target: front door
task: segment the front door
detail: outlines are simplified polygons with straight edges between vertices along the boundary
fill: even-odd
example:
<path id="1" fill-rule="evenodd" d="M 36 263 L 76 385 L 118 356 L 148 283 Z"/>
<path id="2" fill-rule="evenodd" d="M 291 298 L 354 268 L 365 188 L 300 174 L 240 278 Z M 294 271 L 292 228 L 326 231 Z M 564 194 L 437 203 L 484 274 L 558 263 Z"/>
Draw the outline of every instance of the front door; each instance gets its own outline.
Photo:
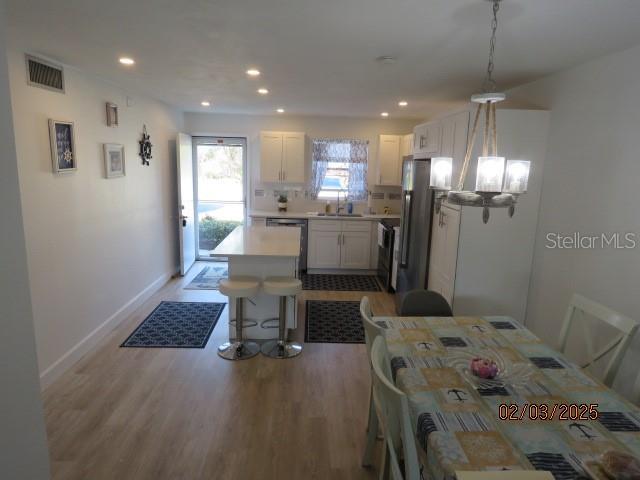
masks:
<path id="1" fill-rule="evenodd" d="M 196 192 L 198 259 L 211 260 L 211 252 L 235 227 L 244 224 L 246 216 L 246 184 L 245 180 L 246 162 L 246 139 L 225 137 L 193 137 L 193 156 L 195 168 L 197 173 Z"/>
<path id="2" fill-rule="evenodd" d="M 195 216 L 194 201 L 194 182 L 192 154 L 192 136 L 183 133 L 179 133 L 176 140 L 177 146 L 177 174 L 179 221 L 180 261 L 180 274 L 184 276 L 194 263 L 196 258 Z"/>

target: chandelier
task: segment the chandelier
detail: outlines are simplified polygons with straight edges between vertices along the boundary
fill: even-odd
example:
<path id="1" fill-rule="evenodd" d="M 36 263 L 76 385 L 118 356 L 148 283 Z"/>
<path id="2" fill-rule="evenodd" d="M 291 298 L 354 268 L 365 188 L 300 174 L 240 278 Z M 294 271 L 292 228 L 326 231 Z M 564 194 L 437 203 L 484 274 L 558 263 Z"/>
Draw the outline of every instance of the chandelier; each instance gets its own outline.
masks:
<path id="1" fill-rule="evenodd" d="M 471 101 L 478 104 L 469 141 L 457 185 L 457 190 L 453 190 L 451 186 L 453 159 L 449 157 L 435 157 L 431 159 L 430 189 L 435 190 L 436 204 L 436 212 L 439 212 L 442 202 L 446 199 L 448 203 L 465 206 L 482 207 L 483 211 L 482 216 L 484 224 L 488 222 L 491 208 L 508 208 L 509 216 L 513 216 L 519 194 L 526 193 L 530 167 L 530 161 L 515 159 L 505 161 L 505 157 L 499 157 L 497 147 L 496 104 L 506 98 L 505 94 L 496 91 L 496 83 L 493 78 L 495 42 L 496 44 L 497 16 L 501 0 L 493 0 L 493 16 L 488 65 L 485 79 L 483 84 L 482 93 L 472 95 Z M 482 155 L 478 157 L 475 191 L 463 191 L 477 132 L 479 119 L 484 109 L 484 119 L 485 117 L 482 151 Z"/>

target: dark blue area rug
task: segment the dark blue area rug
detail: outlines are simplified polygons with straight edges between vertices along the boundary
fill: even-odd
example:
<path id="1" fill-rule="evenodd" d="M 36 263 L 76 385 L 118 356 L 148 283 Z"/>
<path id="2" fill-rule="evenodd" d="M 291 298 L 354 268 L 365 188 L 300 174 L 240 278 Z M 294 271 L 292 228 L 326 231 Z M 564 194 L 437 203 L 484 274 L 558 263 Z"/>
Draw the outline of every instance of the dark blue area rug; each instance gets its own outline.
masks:
<path id="1" fill-rule="evenodd" d="M 127 347 L 148 348 L 152 347 L 165 348 L 204 348 L 226 304 L 222 303 L 194 302 L 169 302 L 163 301 L 156 308 L 135 330 L 120 346 Z"/>
<path id="2" fill-rule="evenodd" d="M 365 343 L 364 327 L 360 312 L 360 301 L 332 301 L 306 300 L 306 307 L 305 343 Z"/>

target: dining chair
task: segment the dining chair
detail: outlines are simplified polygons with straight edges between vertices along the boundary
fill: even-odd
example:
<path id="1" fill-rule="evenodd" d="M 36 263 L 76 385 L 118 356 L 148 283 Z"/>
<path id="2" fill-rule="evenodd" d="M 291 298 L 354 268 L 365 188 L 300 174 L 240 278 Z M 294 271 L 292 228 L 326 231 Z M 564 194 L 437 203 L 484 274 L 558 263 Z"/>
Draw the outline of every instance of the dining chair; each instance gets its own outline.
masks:
<path id="1" fill-rule="evenodd" d="M 588 359 L 580 368 L 587 368 L 613 351 L 611 358 L 605 369 L 602 381 L 606 385 L 611 387 L 625 353 L 639 325 L 637 321 L 622 315 L 609 308 L 578 294 L 573 294 L 565 316 L 560 335 L 560 350 L 563 354 L 566 350 L 569 333 L 575 318 L 579 313 L 583 320 L 582 327 Z M 588 323 L 584 321 L 586 315 L 596 318 L 614 328 L 621 333 L 599 350 L 594 352 L 593 340 Z"/>
<path id="2" fill-rule="evenodd" d="M 365 449 L 362 461 L 362 466 L 371 466 L 379 427 L 378 416 L 373 401 L 373 380 L 371 377 L 371 383 L 369 399 L 369 406 L 367 426 L 367 435 Z M 365 341 L 369 365 L 371 368 L 371 350 L 373 342 L 380 334 L 382 329 L 378 325 L 373 322 L 373 316 L 369 298 L 365 296 L 361 298 L 360 307 L 360 311 L 365 331 Z"/>
<path id="3" fill-rule="evenodd" d="M 380 470 L 381 478 L 390 478 L 394 480 L 420 480 L 420 470 L 416 448 L 416 442 L 411 425 L 407 395 L 395 387 L 391 379 L 391 372 L 385 340 L 382 336 L 378 336 L 373 343 L 371 351 L 371 359 L 373 374 L 374 401 L 380 415 L 380 421 L 384 437 L 384 447 Z M 404 462 L 404 475 L 400 465 L 401 451 Z"/>
<path id="4" fill-rule="evenodd" d="M 473 471 L 457 471 L 455 472 L 457 480 L 528 480 L 554 480 L 553 475 L 547 471 L 528 470 L 524 471 L 506 470 L 508 471 L 483 471 L 479 472 Z"/>
<path id="5" fill-rule="evenodd" d="M 449 317 L 453 316 L 452 310 L 446 299 L 442 295 L 437 292 L 423 289 L 417 289 L 407 292 L 401 300 L 399 312 L 399 316 L 428 316 Z"/>

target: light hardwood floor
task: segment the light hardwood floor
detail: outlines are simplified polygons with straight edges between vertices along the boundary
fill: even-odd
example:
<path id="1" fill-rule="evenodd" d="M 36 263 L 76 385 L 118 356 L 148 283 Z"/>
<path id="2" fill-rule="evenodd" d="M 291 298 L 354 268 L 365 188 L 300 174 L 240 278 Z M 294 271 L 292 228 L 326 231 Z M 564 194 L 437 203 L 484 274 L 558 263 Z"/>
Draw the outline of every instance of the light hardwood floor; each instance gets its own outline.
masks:
<path id="1" fill-rule="evenodd" d="M 360 462 L 364 444 L 370 378 L 364 345 L 338 344 L 306 344 L 301 356 L 288 360 L 274 360 L 260 356 L 241 362 L 224 361 L 217 356 L 215 348 L 227 338 L 228 308 L 224 311 L 205 349 L 149 349 L 119 348 L 120 344 L 161 300 L 204 301 L 226 301 L 217 291 L 183 290 L 184 286 L 202 269 L 198 263 L 186 277 L 172 280 L 108 336 L 101 344 L 44 392 L 45 411 L 53 475 L 54 479 L 112 480 L 147 479 L 368 479 L 377 477 L 375 469 L 361 468 Z M 301 342 L 304 336 L 304 300 L 312 299 L 359 300 L 363 293 L 304 291 L 299 300 L 299 324 L 294 337 Z M 393 314 L 393 297 L 385 293 L 366 293 L 371 298 L 374 314 Z"/>

